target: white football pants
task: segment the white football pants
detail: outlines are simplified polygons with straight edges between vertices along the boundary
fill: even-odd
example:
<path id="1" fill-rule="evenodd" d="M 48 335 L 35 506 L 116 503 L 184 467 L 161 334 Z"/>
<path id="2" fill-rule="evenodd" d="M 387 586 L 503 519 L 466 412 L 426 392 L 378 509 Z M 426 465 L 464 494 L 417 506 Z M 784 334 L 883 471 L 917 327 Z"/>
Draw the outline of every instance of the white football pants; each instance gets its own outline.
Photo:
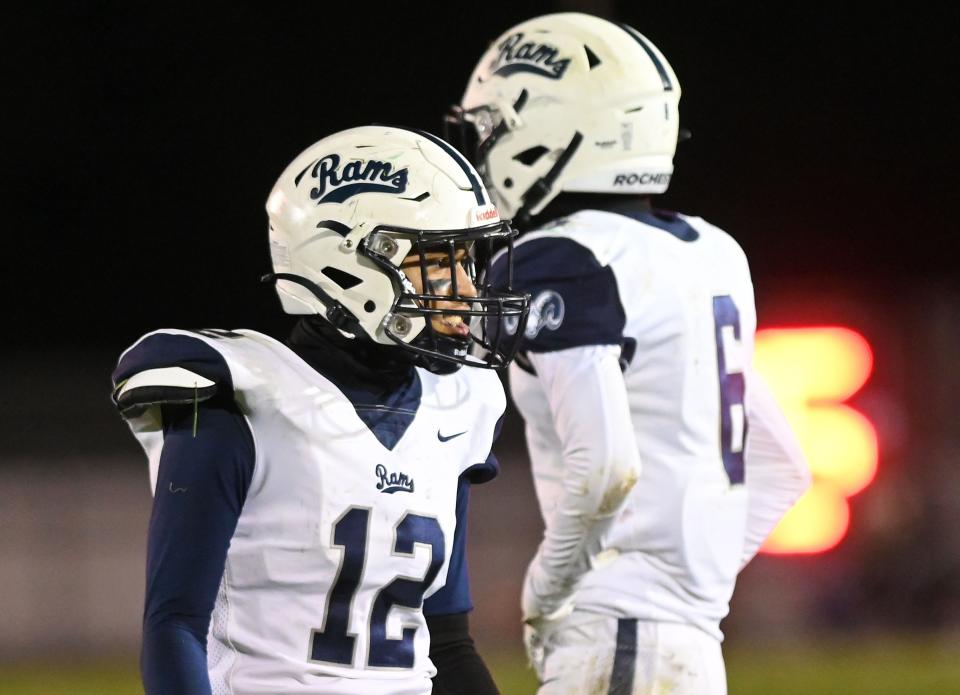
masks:
<path id="1" fill-rule="evenodd" d="M 575 612 L 554 629 L 542 636 L 543 655 L 539 670 L 544 680 L 536 695 L 726 695 L 726 674 L 719 640 L 694 627 L 673 623 L 658 623 Z"/>

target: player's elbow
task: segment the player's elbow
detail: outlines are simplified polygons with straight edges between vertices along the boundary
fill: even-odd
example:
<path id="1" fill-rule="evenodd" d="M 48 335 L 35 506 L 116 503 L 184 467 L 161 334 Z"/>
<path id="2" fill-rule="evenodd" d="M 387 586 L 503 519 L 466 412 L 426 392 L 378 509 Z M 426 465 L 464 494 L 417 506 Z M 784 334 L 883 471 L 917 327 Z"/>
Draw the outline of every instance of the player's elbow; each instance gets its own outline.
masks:
<path id="1" fill-rule="evenodd" d="M 623 505 L 639 478 L 641 471 L 640 459 L 633 451 L 609 457 L 596 482 L 595 505 L 595 511 L 593 515 L 598 518 L 608 517 L 616 514 Z"/>
<path id="2" fill-rule="evenodd" d="M 569 496 L 565 514 L 596 519 L 611 517 L 617 513 L 639 478 L 640 472 L 640 462 L 638 453 L 634 447 L 616 446 L 613 442 L 594 440 L 587 445 L 567 450 L 564 455 L 564 487 Z"/>

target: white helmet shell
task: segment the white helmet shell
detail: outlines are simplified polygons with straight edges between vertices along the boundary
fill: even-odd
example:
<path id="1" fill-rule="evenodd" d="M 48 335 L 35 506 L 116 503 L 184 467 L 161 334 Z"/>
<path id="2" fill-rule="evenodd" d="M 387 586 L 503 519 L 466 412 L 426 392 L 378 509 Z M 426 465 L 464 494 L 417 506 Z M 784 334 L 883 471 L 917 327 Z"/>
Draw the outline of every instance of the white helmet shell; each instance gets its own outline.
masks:
<path id="1" fill-rule="evenodd" d="M 409 238 L 376 232 L 384 226 L 416 231 L 469 230 L 501 222 L 475 169 L 447 143 L 427 133 L 389 126 L 364 126 L 336 133 L 307 148 L 281 174 L 267 200 L 270 248 L 277 289 L 284 311 L 290 314 L 319 314 L 331 320 L 331 310 L 350 312 L 353 327 L 345 332 L 362 330 L 370 339 L 386 345 L 398 342 L 385 333 L 393 319 L 393 334 L 408 344 L 424 329 L 425 317 L 394 314 L 403 293 L 412 290 L 401 273 L 388 273 L 365 252 L 373 251 L 397 267 L 414 245 Z M 311 282 L 320 292 L 310 290 Z"/>
<path id="2" fill-rule="evenodd" d="M 670 64 L 652 42 L 632 28 L 578 12 L 544 15 L 516 25 L 496 39 L 475 67 L 460 105 L 462 117 L 476 127 L 479 142 L 477 164 L 502 213 L 508 217 L 536 214 L 560 192 L 663 193 L 669 185 L 678 135 L 680 86 Z"/>

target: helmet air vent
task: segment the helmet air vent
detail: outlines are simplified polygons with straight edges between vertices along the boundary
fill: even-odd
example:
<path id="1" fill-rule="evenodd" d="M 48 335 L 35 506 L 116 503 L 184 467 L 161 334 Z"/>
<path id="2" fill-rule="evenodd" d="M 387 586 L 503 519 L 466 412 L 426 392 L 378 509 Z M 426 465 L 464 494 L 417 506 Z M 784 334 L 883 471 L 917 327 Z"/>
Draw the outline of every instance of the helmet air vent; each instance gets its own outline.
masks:
<path id="1" fill-rule="evenodd" d="M 331 266 L 327 266 L 321 270 L 322 274 L 329 278 L 344 290 L 349 289 L 361 283 L 361 279 L 351 274 L 337 268 Z"/>
<path id="2" fill-rule="evenodd" d="M 588 60 L 589 67 L 590 71 L 599 66 L 602 62 L 590 48 L 590 47 L 584 44 L 584 50 Z"/>
<path id="3" fill-rule="evenodd" d="M 522 163 L 527 166 L 531 166 L 537 162 L 548 150 L 547 146 L 537 145 L 515 155 L 514 155 L 513 159 Z"/>

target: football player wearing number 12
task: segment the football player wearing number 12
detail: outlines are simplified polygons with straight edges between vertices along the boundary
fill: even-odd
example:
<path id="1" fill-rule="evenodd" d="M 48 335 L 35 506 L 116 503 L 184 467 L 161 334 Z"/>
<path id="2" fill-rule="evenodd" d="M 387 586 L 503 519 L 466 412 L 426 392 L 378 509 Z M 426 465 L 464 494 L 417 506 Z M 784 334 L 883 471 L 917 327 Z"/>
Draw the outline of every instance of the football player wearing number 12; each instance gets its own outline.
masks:
<path id="1" fill-rule="evenodd" d="M 509 373 L 512 396 L 522 416 L 546 534 L 527 572 L 522 599 L 528 651 L 542 681 L 541 695 L 568 693 L 714 695 L 726 692 L 719 623 L 727 613 L 737 574 L 807 485 L 810 477 L 798 445 L 776 404 L 750 368 L 756 318 L 750 274 L 744 252 L 729 235 L 700 218 L 654 209 L 648 196 L 667 190 L 678 136 L 679 84 L 665 56 L 634 28 L 574 12 L 538 17 L 507 30 L 483 55 L 451 120 L 475 141 L 475 161 L 503 214 L 513 217 L 524 232 L 515 249 L 513 284 L 532 296 L 528 327 L 506 326 L 521 346 Z M 507 283 L 511 260 L 505 255 L 492 263 L 492 284 Z"/>
<path id="2" fill-rule="evenodd" d="M 251 330 L 160 330 L 144 336 L 122 355 L 114 375 L 114 399 L 148 455 L 154 498 L 149 534 L 141 671 L 147 695 L 260 694 L 426 695 L 432 693 L 495 694 L 497 690 L 469 637 L 467 615 L 471 607 L 465 561 L 465 514 L 470 484 L 490 480 L 498 468 L 490 452 L 506 401 L 494 368 L 506 365 L 512 356 L 488 340 L 483 328 L 526 319 L 528 297 L 478 286 L 476 272 L 494 243 L 509 245 L 515 233 L 499 216 L 472 166 L 445 142 L 422 131 L 370 126 L 339 132 L 309 147 L 285 169 L 267 200 L 273 281 L 285 312 L 303 316 L 285 343 Z M 482 362 L 468 353 L 474 343 L 491 351 Z"/>

